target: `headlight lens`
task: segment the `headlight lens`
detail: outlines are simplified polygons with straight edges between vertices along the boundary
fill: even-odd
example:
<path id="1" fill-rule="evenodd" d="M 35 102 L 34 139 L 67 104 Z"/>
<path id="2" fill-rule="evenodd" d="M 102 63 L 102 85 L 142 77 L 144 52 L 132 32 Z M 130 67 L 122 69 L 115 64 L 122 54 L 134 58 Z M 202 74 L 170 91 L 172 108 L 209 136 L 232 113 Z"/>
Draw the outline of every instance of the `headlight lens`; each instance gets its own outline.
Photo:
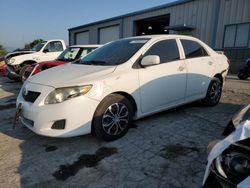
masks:
<path id="1" fill-rule="evenodd" d="M 45 100 L 45 104 L 53 104 L 60 103 L 66 100 L 80 96 L 85 94 L 89 92 L 89 91 L 92 87 L 92 85 L 86 85 L 84 86 L 69 87 L 65 88 L 58 88 L 53 91 L 47 96 Z"/>
<path id="2" fill-rule="evenodd" d="M 9 62 L 10 62 L 10 64 L 14 63 L 15 62 L 15 58 L 11 58 Z"/>
<path id="3" fill-rule="evenodd" d="M 250 159 L 245 155 L 239 154 L 235 156 L 234 156 L 228 161 L 228 165 L 231 170 L 237 175 L 249 175 L 250 171 Z"/>
<path id="4" fill-rule="evenodd" d="M 235 184 L 237 184 L 244 180 L 244 179 L 250 175 L 250 160 L 249 153 L 245 150 L 236 151 L 236 150 L 240 149 L 236 147 L 231 147 L 231 149 L 227 150 L 214 160 L 214 165 L 218 173 L 223 177 L 227 179 L 231 182 Z M 233 151 L 229 150 L 233 149 Z"/>

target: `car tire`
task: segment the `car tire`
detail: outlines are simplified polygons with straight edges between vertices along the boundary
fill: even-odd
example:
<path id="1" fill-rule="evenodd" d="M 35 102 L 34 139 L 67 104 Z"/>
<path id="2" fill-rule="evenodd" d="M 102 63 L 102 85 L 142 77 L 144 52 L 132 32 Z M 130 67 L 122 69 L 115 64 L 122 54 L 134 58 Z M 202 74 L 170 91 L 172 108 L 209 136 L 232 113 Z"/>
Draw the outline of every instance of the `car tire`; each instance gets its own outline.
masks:
<path id="1" fill-rule="evenodd" d="M 222 84 L 221 80 L 215 77 L 211 80 L 211 81 L 208 88 L 207 93 L 205 98 L 201 101 L 203 105 L 208 106 L 214 106 L 218 104 L 220 100 L 222 92 Z"/>
<path id="2" fill-rule="evenodd" d="M 25 78 L 25 73 L 26 69 L 31 65 L 24 65 L 21 69 L 19 73 L 21 82 L 23 83 L 27 78 Z"/>
<path id="3" fill-rule="evenodd" d="M 244 70 L 240 70 L 238 74 L 239 75 L 237 75 L 240 80 L 246 80 L 249 76 L 248 71 L 243 69 Z"/>
<path id="4" fill-rule="evenodd" d="M 120 138 L 126 134 L 132 121 L 133 109 L 131 104 L 127 98 L 121 95 L 117 94 L 110 94 L 110 95 L 103 99 L 103 100 L 98 106 L 95 112 L 92 123 L 92 128 L 95 136 L 100 139 L 103 140 L 108 141 L 112 141 Z"/>

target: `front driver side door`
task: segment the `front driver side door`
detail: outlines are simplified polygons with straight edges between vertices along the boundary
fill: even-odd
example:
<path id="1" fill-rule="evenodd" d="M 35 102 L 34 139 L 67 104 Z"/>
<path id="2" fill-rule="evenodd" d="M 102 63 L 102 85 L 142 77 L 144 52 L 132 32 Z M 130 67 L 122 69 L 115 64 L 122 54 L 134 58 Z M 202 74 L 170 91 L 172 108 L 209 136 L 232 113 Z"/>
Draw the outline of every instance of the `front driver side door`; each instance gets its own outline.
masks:
<path id="1" fill-rule="evenodd" d="M 158 55 L 160 58 L 160 64 L 146 67 L 139 69 L 140 90 L 142 109 L 142 113 L 145 114 L 164 109 L 165 108 L 183 102 L 185 97 L 186 85 L 186 75 L 185 60 L 180 60 L 180 56 L 179 49 L 177 43 L 175 39 L 170 39 L 166 40 L 163 40 L 156 43 L 152 46 L 149 49 L 143 56 L 152 55 Z"/>
<path id="2" fill-rule="evenodd" d="M 51 61 L 56 59 L 63 51 L 63 47 L 61 42 L 59 41 L 52 41 L 48 43 L 43 50 L 43 52 L 40 58 L 40 61 Z"/>

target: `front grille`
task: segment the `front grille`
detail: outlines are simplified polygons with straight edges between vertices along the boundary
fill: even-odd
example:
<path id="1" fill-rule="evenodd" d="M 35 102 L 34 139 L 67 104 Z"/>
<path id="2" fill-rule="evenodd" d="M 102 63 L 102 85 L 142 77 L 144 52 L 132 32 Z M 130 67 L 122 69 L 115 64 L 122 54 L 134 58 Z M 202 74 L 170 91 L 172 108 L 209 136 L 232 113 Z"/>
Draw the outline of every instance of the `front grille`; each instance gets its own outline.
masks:
<path id="1" fill-rule="evenodd" d="M 28 91 L 27 94 L 22 93 L 22 95 L 25 100 L 26 101 L 34 103 L 37 98 L 38 98 L 41 93 L 40 92 Z"/>

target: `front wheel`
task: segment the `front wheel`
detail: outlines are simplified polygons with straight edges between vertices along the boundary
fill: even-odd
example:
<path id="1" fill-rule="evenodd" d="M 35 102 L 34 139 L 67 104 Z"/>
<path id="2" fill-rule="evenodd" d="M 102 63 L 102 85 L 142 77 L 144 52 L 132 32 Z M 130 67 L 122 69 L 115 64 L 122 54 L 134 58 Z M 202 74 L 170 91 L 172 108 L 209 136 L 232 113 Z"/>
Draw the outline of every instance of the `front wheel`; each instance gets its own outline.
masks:
<path id="1" fill-rule="evenodd" d="M 206 96 L 201 102 L 205 105 L 208 106 L 214 106 L 218 104 L 221 97 L 222 91 L 222 84 L 221 80 L 215 77 L 215 78 L 212 79 L 209 85 Z"/>
<path id="2" fill-rule="evenodd" d="M 25 75 L 26 70 L 32 65 L 24 65 L 21 69 L 19 74 L 20 76 L 20 78 L 22 82 L 23 83 L 28 77 L 29 76 Z"/>
<path id="3" fill-rule="evenodd" d="M 127 133 L 130 124 L 132 120 L 133 109 L 128 99 L 125 97 L 121 95 L 117 94 L 111 94 L 102 101 L 97 108 L 93 118 L 93 122 L 92 124 L 94 131 L 95 135 L 99 138 L 106 141 L 110 141 L 115 140 L 123 136 Z"/>

